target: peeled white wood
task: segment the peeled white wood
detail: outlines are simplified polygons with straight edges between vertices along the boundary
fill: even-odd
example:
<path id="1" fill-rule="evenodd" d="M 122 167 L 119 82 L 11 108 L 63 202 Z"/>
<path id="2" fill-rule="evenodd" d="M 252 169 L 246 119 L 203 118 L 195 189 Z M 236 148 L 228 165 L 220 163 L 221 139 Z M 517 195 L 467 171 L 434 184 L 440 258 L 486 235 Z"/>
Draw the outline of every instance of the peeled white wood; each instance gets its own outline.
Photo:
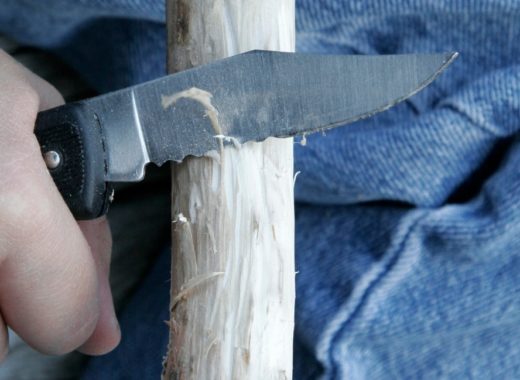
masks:
<path id="1" fill-rule="evenodd" d="M 248 143 L 241 146 L 228 146 L 199 159 L 188 159 L 181 164 L 173 165 L 172 215 L 172 233 L 173 241 L 171 299 L 170 342 L 162 379 L 241 379 L 292 379 L 292 367 L 294 308 L 294 223 L 292 139 L 269 139 L 262 143 Z M 253 49 L 294 51 L 294 0 L 168 0 L 169 70 L 173 72 Z M 225 137 L 227 127 L 219 122 L 217 109 L 215 128 Z"/>

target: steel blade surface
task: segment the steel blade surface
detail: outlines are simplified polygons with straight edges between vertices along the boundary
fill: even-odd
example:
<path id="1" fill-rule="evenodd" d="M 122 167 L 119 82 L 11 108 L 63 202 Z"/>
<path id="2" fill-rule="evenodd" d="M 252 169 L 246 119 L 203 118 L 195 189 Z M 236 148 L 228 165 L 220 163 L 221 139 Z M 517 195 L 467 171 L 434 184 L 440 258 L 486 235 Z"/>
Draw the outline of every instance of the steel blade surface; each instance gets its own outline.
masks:
<path id="1" fill-rule="evenodd" d="M 456 57 L 456 53 L 435 54 L 366 56 L 340 56 L 256 51 L 240 55 L 87 101 L 98 117 L 105 136 L 108 164 L 107 181 L 131 181 L 143 178 L 145 164 L 151 162 L 160 165 L 167 161 L 181 161 L 187 156 L 201 156 L 212 150 L 219 150 L 220 140 L 227 144 L 264 140 L 269 137 L 285 137 L 327 129 L 364 118 L 386 109 L 414 94 L 431 82 Z"/>

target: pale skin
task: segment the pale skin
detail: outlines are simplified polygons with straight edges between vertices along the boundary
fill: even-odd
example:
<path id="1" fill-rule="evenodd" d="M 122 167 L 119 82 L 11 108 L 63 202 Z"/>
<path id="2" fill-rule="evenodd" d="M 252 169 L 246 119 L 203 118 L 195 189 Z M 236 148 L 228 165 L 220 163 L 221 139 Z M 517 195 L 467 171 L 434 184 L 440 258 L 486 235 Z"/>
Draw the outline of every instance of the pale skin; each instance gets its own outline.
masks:
<path id="1" fill-rule="evenodd" d="M 120 331 L 115 314 L 108 280 L 111 246 L 111 237 L 108 224 L 105 218 L 89 221 L 77 222 L 68 209 L 56 187 L 42 159 L 40 149 L 33 133 L 37 112 L 63 104 L 63 99 L 55 88 L 14 61 L 11 57 L 0 49 L 0 359 L 4 359 L 8 349 L 7 326 L 11 328 L 32 347 L 46 354 L 65 354 L 76 349 L 89 355 L 99 355 L 111 351 L 120 341 Z"/>

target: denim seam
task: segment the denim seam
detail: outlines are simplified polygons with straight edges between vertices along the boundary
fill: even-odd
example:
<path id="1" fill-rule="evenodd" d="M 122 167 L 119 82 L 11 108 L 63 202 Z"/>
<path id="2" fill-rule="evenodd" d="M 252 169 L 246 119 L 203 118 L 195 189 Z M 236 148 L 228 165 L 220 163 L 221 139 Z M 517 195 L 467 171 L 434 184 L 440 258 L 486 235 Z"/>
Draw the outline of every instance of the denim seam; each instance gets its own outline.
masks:
<path id="1" fill-rule="evenodd" d="M 428 214 L 427 210 L 423 210 L 410 221 L 406 231 L 399 240 L 394 250 L 388 254 L 384 262 L 376 264 L 376 267 L 372 269 L 360 283 L 356 290 L 352 294 L 354 299 L 347 300 L 339 309 L 335 317 L 328 325 L 318 343 L 317 355 L 324 368 L 332 372 L 329 376 L 322 375 L 321 379 L 336 378 L 338 367 L 332 355 L 335 343 L 340 337 L 345 329 L 360 312 L 374 289 L 397 262 L 401 256 L 403 248 L 419 222 L 427 218 Z"/>
<path id="2" fill-rule="evenodd" d="M 489 134 L 492 137 L 497 139 L 506 137 L 508 136 L 502 136 L 488 127 L 487 127 L 485 123 L 480 123 L 472 117 L 471 117 L 469 113 L 461 107 L 456 105 L 451 102 L 441 103 L 440 106 L 441 108 L 446 109 L 455 113 L 469 122 L 469 123 L 485 133 Z"/>

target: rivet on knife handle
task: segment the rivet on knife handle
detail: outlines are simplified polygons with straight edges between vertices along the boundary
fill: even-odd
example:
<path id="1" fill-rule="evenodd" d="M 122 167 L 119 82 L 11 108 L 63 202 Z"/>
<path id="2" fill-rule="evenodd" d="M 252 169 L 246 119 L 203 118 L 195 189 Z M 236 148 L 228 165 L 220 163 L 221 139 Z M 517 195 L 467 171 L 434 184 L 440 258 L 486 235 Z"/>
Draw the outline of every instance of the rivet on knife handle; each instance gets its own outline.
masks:
<path id="1" fill-rule="evenodd" d="M 106 213 L 109 204 L 110 186 L 104 181 L 105 169 L 105 157 L 101 132 L 95 114 L 86 109 L 81 103 L 52 109 L 38 114 L 35 129 L 35 134 L 39 142 L 44 160 L 55 183 L 63 198 L 76 219 L 91 219 L 101 216 Z"/>

